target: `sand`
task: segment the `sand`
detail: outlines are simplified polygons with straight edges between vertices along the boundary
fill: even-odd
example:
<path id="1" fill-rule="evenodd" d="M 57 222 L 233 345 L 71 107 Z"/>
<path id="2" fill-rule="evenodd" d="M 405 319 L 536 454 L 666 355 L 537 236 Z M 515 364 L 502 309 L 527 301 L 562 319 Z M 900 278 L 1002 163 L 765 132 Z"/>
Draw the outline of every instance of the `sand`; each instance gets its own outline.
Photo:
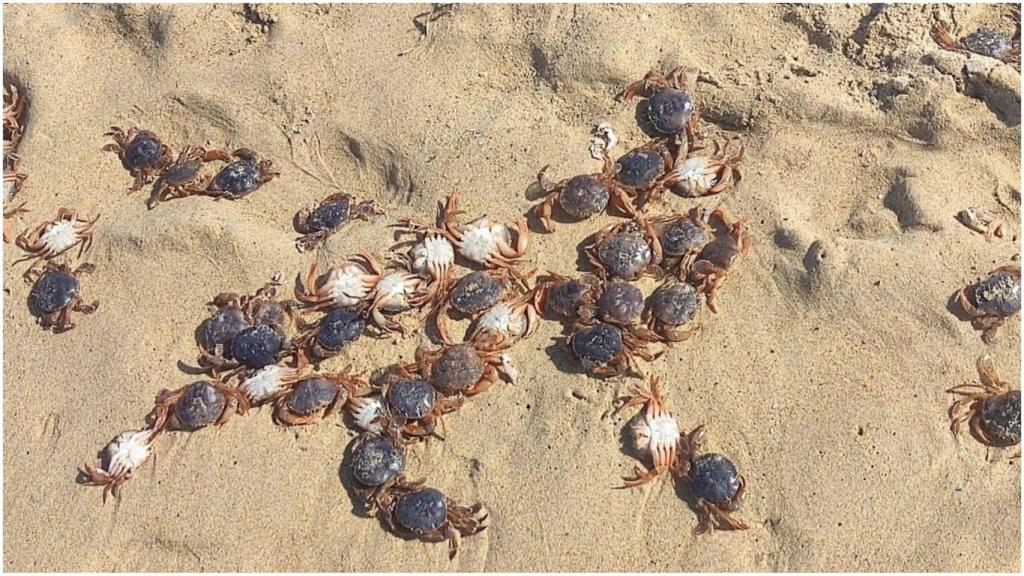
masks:
<path id="1" fill-rule="evenodd" d="M 1018 257 L 1019 216 L 999 205 L 1020 206 L 1020 75 L 1006 64 L 937 50 L 927 31 L 939 19 L 966 33 L 984 24 L 1013 32 L 1010 8 L 995 6 L 461 6 L 432 23 L 429 39 L 418 44 L 412 18 L 430 6 L 4 6 L 4 75 L 32 96 L 22 146 L 29 213 L 16 223 L 16 231 L 67 206 L 101 216 L 89 258 L 98 268 L 82 285 L 101 309 L 57 337 L 33 324 L 15 247 L 4 249 L 4 567 L 8 570 L 741 570 L 1019 570 L 1021 471 L 1015 450 L 993 450 L 948 432 L 946 388 L 975 377 L 974 360 L 987 350 L 1015 388 L 1021 368 L 1019 318 L 1008 323 L 993 346 L 946 308 L 957 288 Z M 459 185 L 465 209 L 509 221 L 532 206 L 526 192 L 543 164 L 558 178 L 599 169 L 587 152 L 592 125 L 610 121 L 623 141 L 615 153 L 643 142 L 632 107 L 613 95 L 653 66 L 666 71 L 681 63 L 703 71 L 693 95 L 706 120 L 747 143 L 743 182 L 721 196 L 703 201 L 747 218 L 757 244 L 722 290 L 719 315 L 702 314 L 703 333 L 651 364 L 682 427 L 709 426 L 708 449 L 728 454 L 746 475 L 749 495 L 738 514 L 751 529 L 695 538 L 696 514 L 666 478 L 630 492 L 611 489 L 637 462 L 622 444 L 625 419 L 608 416 L 614 399 L 630 392 L 637 379 L 592 379 L 579 372 L 559 345 L 560 326 L 550 321 L 513 351 L 521 382 L 495 386 L 449 419 L 449 438 L 415 448 L 408 467 L 461 502 L 484 501 L 494 524 L 449 561 L 444 546 L 406 541 L 386 533 L 375 519 L 359 517 L 339 468 L 352 435 L 337 419 L 299 430 L 274 426 L 268 408 L 215 430 L 165 436 L 117 503 L 101 501 L 99 489 L 76 484 L 76 471 L 120 431 L 138 427 L 158 391 L 191 381 L 176 365 L 196 359 L 193 332 L 218 291 L 253 291 L 278 270 L 290 281 L 316 258 L 328 265 L 363 247 L 381 253 L 391 238 L 382 220 L 353 224 L 318 253 L 297 254 L 291 217 L 303 204 L 341 189 L 379 203 L 391 217 L 432 214 L 438 200 Z M 111 125 L 148 127 L 177 148 L 187 143 L 250 148 L 273 160 L 284 175 L 241 202 L 183 199 L 148 210 L 114 155 L 100 152 Z M 603 216 L 532 237 L 531 263 L 566 275 L 580 270 L 574 245 L 615 218 Z M 368 372 L 412 355 L 423 334 L 404 338 L 362 339 L 349 360 Z M 1009 221 L 1008 238 L 991 244 L 953 219 L 957 210 L 985 206 Z M 695 203 L 669 194 L 664 208 L 685 210 Z"/>

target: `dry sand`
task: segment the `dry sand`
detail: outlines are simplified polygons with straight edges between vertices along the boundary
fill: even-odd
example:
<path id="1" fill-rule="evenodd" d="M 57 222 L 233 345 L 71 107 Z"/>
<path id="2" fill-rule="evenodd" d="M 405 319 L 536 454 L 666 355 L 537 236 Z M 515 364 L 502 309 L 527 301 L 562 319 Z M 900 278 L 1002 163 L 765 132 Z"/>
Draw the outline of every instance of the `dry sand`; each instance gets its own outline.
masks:
<path id="1" fill-rule="evenodd" d="M 462 6 L 433 23 L 429 40 L 408 56 L 397 55 L 416 43 L 412 20 L 425 6 L 5 6 L 4 72 L 32 95 L 22 147 L 29 208 L 18 229 L 67 206 L 102 215 L 89 259 L 99 267 L 83 287 L 102 307 L 59 337 L 34 326 L 12 247 L 4 254 L 4 568 L 23 570 L 1019 570 L 1021 469 L 1013 451 L 992 450 L 948 433 L 946 388 L 974 376 L 975 358 L 990 349 L 1002 374 L 1019 387 L 1020 320 L 1010 321 L 993 347 L 946 309 L 954 290 L 1018 255 L 1019 218 L 1011 213 L 1008 239 L 991 245 L 953 220 L 956 211 L 974 204 L 1001 211 L 994 194 L 1020 202 L 1020 75 L 1007 65 L 937 50 L 927 31 L 938 18 L 968 32 L 983 24 L 1013 32 L 1006 6 Z M 704 316 L 705 331 L 649 367 L 665 381 L 667 399 L 684 428 L 707 423 L 711 449 L 729 454 L 747 476 L 746 532 L 693 537 L 696 515 L 666 479 L 632 492 L 611 489 L 636 461 L 621 447 L 623 421 L 606 416 L 614 400 L 639 380 L 593 380 L 571 368 L 552 322 L 514 350 L 522 381 L 495 387 L 449 419 L 449 438 L 416 448 L 408 468 L 462 501 L 482 500 L 494 523 L 449 563 L 444 546 L 400 540 L 358 515 L 338 471 L 351 434 L 335 420 L 300 430 L 275 427 L 267 410 L 215 430 L 165 436 L 118 503 L 101 504 L 100 490 L 75 484 L 75 472 L 119 431 L 139 426 L 157 391 L 189 382 L 175 363 L 194 360 L 193 330 L 207 314 L 204 302 L 222 290 L 252 291 L 279 269 L 290 279 L 313 261 L 334 262 L 364 246 L 379 251 L 391 239 L 381 221 L 351 225 L 318 255 L 295 253 L 291 217 L 302 204 L 332 192 L 328 169 L 347 192 L 376 200 L 393 216 L 431 213 L 438 199 L 459 184 L 467 210 L 510 220 L 532 205 L 525 192 L 544 163 L 559 177 L 597 170 L 587 151 L 591 125 L 609 120 L 623 139 L 618 152 L 643 141 L 631 106 L 614 101 L 615 93 L 653 66 L 667 70 L 679 63 L 704 71 L 694 93 L 706 119 L 746 140 L 745 179 L 739 187 L 711 201 L 749 219 L 758 244 L 724 288 L 717 317 Z M 251 148 L 276 161 L 284 175 L 242 202 L 182 199 L 148 210 L 114 155 L 99 152 L 110 125 L 148 127 L 177 148 L 188 142 Z M 531 260 L 544 270 L 576 272 L 575 243 L 612 219 L 604 216 L 534 237 Z M 367 371 L 410 357 L 422 335 L 404 339 L 360 340 L 353 361 Z M 670 193 L 665 205 L 683 210 L 692 204 Z M 323 163 L 311 153 L 319 138 Z"/>

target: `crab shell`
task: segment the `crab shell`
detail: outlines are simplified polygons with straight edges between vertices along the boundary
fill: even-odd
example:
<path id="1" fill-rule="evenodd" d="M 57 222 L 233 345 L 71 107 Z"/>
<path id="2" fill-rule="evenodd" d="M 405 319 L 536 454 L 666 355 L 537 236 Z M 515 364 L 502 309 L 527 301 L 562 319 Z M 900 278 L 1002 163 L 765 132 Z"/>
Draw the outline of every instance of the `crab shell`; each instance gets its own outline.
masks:
<path id="1" fill-rule="evenodd" d="M 499 302 L 488 309 L 476 320 L 474 329 L 470 335 L 469 340 L 482 342 L 491 341 L 497 338 L 499 342 L 511 343 L 531 336 L 536 330 L 538 326 L 538 313 L 532 302 L 533 296 L 509 302 Z"/>
<path id="2" fill-rule="evenodd" d="M 130 479 L 134 473 L 150 456 L 152 443 L 160 433 L 165 422 L 163 419 L 157 421 L 152 428 L 136 431 L 127 431 L 120 434 L 105 447 L 100 465 L 96 467 L 86 464 L 84 470 L 94 484 L 104 486 L 103 497 L 105 501 L 108 493 L 112 492 L 115 496 L 119 496 L 119 486 Z M 105 462 L 106 468 L 102 467 Z"/>
<path id="3" fill-rule="evenodd" d="M 427 274 L 435 281 L 446 277 L 449 269 L 454 265 L 455 255 L 454 247 L 446 238 L 438 234 L 429 234 L 423 240 L 412 247 L 409 252 L 411 271 L 420 274 Z"/>
<path id="4" fill-rule="evenodd" d="M 479 264 L 488 265 L 493 255 L 502 253 L 500 246 L 512 246 L 512 233 L 509 226 L 501 224 L 492 224 L 488 218 L 481 217 L 467 224 L 458 227 L 462 237 L 456 242 L 461 254 L 469 260 Z"/>
<path id="5" fill-rule="evenodd" d="M 655 467 L 668 466 L 672 464 L 680 438 L 680 430 L 677 422 L 670 412 L 662 406 L 653 406 L 652 402 L 644 411 L 636 415 L 632 421 L 630 427 L 634 446 L 638 451 L 645 452 L 650 451 Z"/>
<path id="6" fill-rule="evenodd" d="M 312 295 L 301 293 L 296 289 L 296 297 L 306 303 L 318 308 L 329 307 L 354 307 L 366 301 L 376 287 L 381 277 L 374 261 L 370 261 L 365 265 L 357 260 L 349 260 L 338 266 L 331 267 L 327 273 L 315 280 L 315 290 Z M 317 264 L 314 262 L 311 266 L 308 278 L 315 278 Z"/>

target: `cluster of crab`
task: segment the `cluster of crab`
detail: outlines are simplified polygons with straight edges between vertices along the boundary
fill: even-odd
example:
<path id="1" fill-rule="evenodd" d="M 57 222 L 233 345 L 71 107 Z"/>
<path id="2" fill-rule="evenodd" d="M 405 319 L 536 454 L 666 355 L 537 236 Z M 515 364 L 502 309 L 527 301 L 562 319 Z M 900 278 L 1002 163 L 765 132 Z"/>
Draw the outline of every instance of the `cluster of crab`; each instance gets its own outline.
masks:
<path id="1" fill-rule="evenodd" d="M 460 409 L 466 398 L 479 394 L 501 379 L 513 382 L 517 376 L 507 349 L 536 330 L 532 273 L 519 269 L 530 238 L 524 220 L 502 225 L 484 217 L 461 223 L 456 191 L 447 198 L 436 226 L 405 218 L 398 221 L 396 239 L 411 236 L 393 246 L 383 265 L 370 253 L 362 251 L 318 275 L 316 263 L 295 281 L 294 299 L 281 298 L 279 275 L 251 295 L 221 294 L 212 299 L 212 314 L 198 329 L 198 368 L 208 377 L 174 390 L 161 390 L 143 429 L 122 433 L 103 450 L 99 464 L 84 466 L 85 479 L 118 497 L 121 487 L 150 455 L 154 441 L 167 430 L 192 431 L 224 423 L 234 414 L 245 415 L 258 406 L 271 406 L 275 422 L 286 427 L 313 424 L 336 412 L 360 433 L 353 443 L 351 473 L 357 491 L 368 513 L 378 513 L 397 534 L 431 541 L 448 540 L 453 557 L 462 538 L 487 528 L 487 511 L 482 505 L 460 506 L 421 480 L 408 480 L 403 472 L 407 448 L 431 436 L 443 437 L 445 415 Z M 371 326 L 382 335 L 410 332 L 400 316 L 408 311 L 422 313 L 442 344 L 437 350 L 425 345 L 418 347 L 414 362 L 392 364 L 371 382 L 348 367 L 334 374 L 318 370 L 321 363 L 346 351 Z M 465 338 L 453 339 L 451 321 L 473 318 Z M 455 278 L 458 259 L 477 269 Z M 369 214 L 377 210 L 371 203 L 362 203 L 361 210 Z"/>
<path id="2" fill-rule="evenodd" d="M 152 209 L 161 201 L 200 195 L 221 199 L 235 200 L 246 196 L 279 175 L 270 159 L 262 159 L 253 151 L 243 148 L 232 151 L 217 149 L 208 150 L 202 146 L 188 145 L 175 157 L 171 147 L 165 143 L 153 132 L 131 128 L 127 132 L 118 127 L 113 127 L 104 135 L 114 140 L 102 149 L 117 153 L 123 166 L 134 179 L 129 192 L 137 191 L 149 183 L 154 183 L 146 206 Z M 210 162 L 221 162 L 219 169 L 213 173 L 204 173 L 203 167 Z"/>
<path id="3" fill-rule="evenodd" d="M 90 314 L 97 309 L 98 302 L 86 303 L 81 294 L 80 277 L 95 270 L 94 264 L 83 262 L 73 269 L 70 262 L 58 262 L 57 258 L 75 246 L 80 247 L 77 257 L 79 261 L 91 245 L 93 227 L 99 216 L 90 219 L 70 209 L 60 208 L 54 220 L 43 221 L 19 234 L 15 240 L 17 246 L 26 252 L 25 256 L 15 261 L 15 265 L 29 260 L 31 264 L 22 277 L 33 284 L 28 297 L 29 310 L 43 328 L 58 333 L 73 328 L 72 313 Z M 14 85 L 4 87 L 4 179 L 5 199 L 4 222 L 4 243 L 11 241 L 10 220 L 15 215 L 27 212 L 23 203 L 13 206 L 8 206 L 20 192 L 26 175 L 18 171 L 20 159 L 15 152 L 24 132 L 23 113 L 28 100 Z M 42 269 L 37 268 L 38 263 L 44 263 Z"/>
<path id="4" fill-rule="evenodd" d="M 654 70 L 622 92 L 623 101 L 643 95 L 638 113 L 652 139 L 612 161 L 607 152 L 615 140 L 607 126 L 600 126 L 606 145 L 593 154 L 605 161 L 601 172 L 551 182 L 547 166 L 538 173 L 538 185 L 547 195 L 532 210 L 545 231 L 554 231 L 553 212 L 557 206 L 571 221 L 582 221 L 606 210 L 629 219 L 606 226 L 585 240 L 584 252 L 593 272 L 574 278 L 552 274 L 538 285 L 536 299 L 538 312 L 564 322 L 568 335 L 566 342 L 571 353 L 589 374 L 600 376 L 628 374 L 645 377 L 638 359 L 651 361 L 665 352 L 653 353 L 649 347 L 656 342 L 670 347 L 699 333 L 697 318 L 703 302 L 712 313 L 718 312 L 716 297 L 725 278 L 735 269 L 752 244 L 745 221 L 732 218 L 723 208 L 694 206 L 685 212 L 653 213 L 666 190 L 692 200 L 717 195 L 740 182 L 744 147 L 733 138 L 705 140 L 704 131 L 687 86 L 688 71 L 680 66 L 667 76 Z M 662 401 L 657 378 L 652 378 L 650 390 L 644 390 L 618 408 L 644 405 L 630 426 L 636 450 L 651 457 L 654 466 L 626 479 L 625 487 L 639 486 L 667 471 L 690 487 L 701 516 L 697 532 L 708 531 L 714 524 L 727 529 L 743 529 L 747 526 L 729 515 L 742 500 L 744 481 L 729 458 L 716 454 L 698 455 L 705 427 L 683 434 Z M 661 283 L 646 299 L 636 281 L 651 276 Z"/>
<path id="5" fill-rule="evenodd" d="M 3 149 L 4 220 L 3 231 L 3 243 L 10 243 L 12 237 L 9 220 L 19 214 L 28 211 L 24 208 L 25 202 L 15 205 L 15 199 L 21 191 L 23 183 L 28 176 L 19 170 L 20 158 L 17 154 L 17 148 L 24 131 L 24 126 L 22 122 L 23 113 L 27 104 L 27 97 L 22 94 L 16 86 L 5 84 L 3 98 L 3 132 L 4 136 Z"/>

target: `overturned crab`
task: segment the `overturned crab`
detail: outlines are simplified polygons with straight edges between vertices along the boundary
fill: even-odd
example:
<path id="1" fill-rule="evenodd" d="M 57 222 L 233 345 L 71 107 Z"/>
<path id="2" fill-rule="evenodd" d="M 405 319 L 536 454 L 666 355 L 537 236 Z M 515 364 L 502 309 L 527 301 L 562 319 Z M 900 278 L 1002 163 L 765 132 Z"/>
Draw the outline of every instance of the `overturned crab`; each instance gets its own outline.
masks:
<path id="1" fill-rule="evenodd" d="M 532 336 L 539 326 L 539 316 L 532 291 L 507 292 L 506 297 L 486 310 L 474 320 L 466 341 L 483 343 L 496 342 L 504 348 L 518 341 Z"/>
<path id="2" fill-rule="evenodd" d="M 114 142 L 103 147 L 103 150 L 117 153 L 124 168 L 135 178 L 129 192 L 137 191 L 144 185 L 152 181 L 156 176 L 173 163 L 171 148 L 165 144 L 152 132 L 131 128 L 127 133 L 119 127 L 113 127 L 104 135 L 113 138 Z"/>
<path id="3" fill-rule="evenodd" d="M 968 228 L 983 235 L 987 242 L 993 242 L 995 238 L 1003 238 L 1006 228 L 1006 222 L 991 211 L 985 208 L 979 207 L 969 207 L 957 213 L 956 217 L 958 221 Z"/>
<path id="4" fill-rule="evenodd" d="M 309 376 L 291 386 L 286 392 L 280 394 L 275 401 L 274 419 L 280 424 L 288 426 L 295 426 L 311 424 L 329 416 L 337 407 L 346 405 L 350 398 L 366 395 L 370 390 L 369 385 L 357 375 L 351 375 L 351 364 L 338 373 Z"/>
<path id="5" fill-rule="evenodd" d="M 20 214 L 28 212 L 24 202 L 15 205 L 14 200 L 20 193 L 27 175 L 19 171 L 20 158 L 12 154 L 4 161 L 3 180 L 4 191 L 3 230 L 3 243 L 11 243 L 13 234 L 10 228 L 10 219 Z"/>
<path id="6" fill-rule="evenodd" d="M 15 262 L 33 261 L 33 267 L 39 260 L 49 260 L 67 251 L 76 245 L 80 245 L 79 258 L 91 247 L 93 234 L 92 229 L 99 218 L 99 215 L 91 219 L 79 215 L 76 210 L 60 207 L 54 220 L 41 222 L 33 229 L 24 231 L 17 237 L 16 244 L 28 254 Z"/>
<path id="7" fill-rule="evenodd" d="M 281 395 L 286 393 L 296 384 L 305 378 L 309 373 L 308 361 L 302 352 L 295 355 L 294 366 L 287 366 L 279 364 L 272 364 L 256 369 L 252 369 L 245 372 L 238 386 L 238 390 L 243 393 L 251 406 L 258 406 L 277 399 Z"/>
<path id="8" fill-rule="evenodd" d="M 692 198 L 715 195 L 720 193 L 741 181 L 742 175 L 738 167 L 743 158 L 745 149 L 741 143 L 737 151 L 731 153 L 729 149 L 733 139 L 721 144 L 716 140 L 711 154 L 707 155 L 691 156 L 676 163 L 642 201 L 644 205 L 656 202 L 667 188 L 684 197 Z"/>
<path id="9" fill-rule="evenodd" d="M 401 313 L 416 308 L 423 307 L 432 298 L 427 289 L 428 280 L 424 277 L 404 269 L 392 269 L 384 273 L 375 285 L 367 310 L 367 314 L 373 321 L 374 325 L 384 333 L 398 332 L 403 335 L 409 334 L 409 327 L 391 318 Z"/>
<path id="10" fill-rule="evenodd" d="M 701 293 L 705 294 L 707 307 L 713 312 L 718 312 L 715 300 L 718 289 L 731 271 L 736 267 L 752 246 L 752 239 L 748 233 L 745 220 L 734 220 L 721 209 L 715 209 L 701 217 L 706 224 L 717 220 L 718 225 L 713 240 L 705 245 L 690 268 L 687 280 Z"/>
<path id="11" fill-rule="evenodd" d="M 704 425 L 680 438 L 680 458 L 678 472 L 679 479 L 687 485 L 696 502 L 700 522 L 693 533 L 700 534 L 710 531 L 715 527 L 711 520 L 716 520 L 719 529 L 744 530 L 748 528 L 747 524 L 730 516 L 740 507 L 745 491 L 745 479 L 737 470 L 735 465 L 728 457 L 715 453 L 699 454 L 705 433 Z"/>
<path id="12" fill-rule="evenodd" d="M 157 396 L 151 416 L 154 421 L 166 421 L 168 429 L 194 431 L 210 425 L 223 425 L 234 412 L 244 416 L 249 410 L 248 398 L 237 389 L 228 386 L 217 380 L 200 380 L 173 390 L 162 390 Z"/>
<path id="13" fill-rule="evenodd" d="M 637 386 L 635 395 L 627 399 L 614 411 L 615 415 L 630 407 L 639 406 L 643 408 L 630 422 L 630 432 L 634 447 L 639 453 L 649 453 L 653 466 L 650 470 L 637 464 L 633 477 L 624 477 L 623 488 L 636 487 L 647 483 L 673 468 L 678 472 L 679 460 L 680 430 L 678 424 L 666 405 L 660 393 L 658 377 L 651 377 L 649 390 Z"/>
<path id="14" fill-rule="evenodd" d="M 15 85 L 9 85 L 5 83 L 3 99 L 3 121 L 4 143 L 3 148 L 5 167 L 9 158 L 17 148 L 24 131 L 24 126 L 21 122 L 21 117 L 27 103 L 27 98 L 18 89 Z"/>
<path id="15" fill-rule="evenodd" d="M 529 231 L 525 218 L 520 218 L 512 225 L 493 222 L 484 215 L 464 224 L 459 224 L 456 217 L 463 213 L 457 210 L 457 190 L 453 190 L 447 199 L 443 219 L 445 234 L 461 256 L 477 264 L 490 268 L 506 269 L 518 279 L 524 279 L 525 275 L 516 266 L 526 254 L 529 241 Z"/>
<path id="16" fill-rule="evenodd" d="M 301 252 L 312 250 L 323 244 L 328 238 L 339 230 L 349 221 L 355 219 L 368 220 L 370 216 L 384 214 L 375 205 L 373 201 L 364 201 L 354 205 L 352 196 L 347 194 L 339 193 L 327 197 L 313 205 L 303 207 L 295 216 L 295 228 L 302 236 L 296 240 L 296 247 Z"/>
<path id="17" fill-rule="evenodd" d="M 611 224 L 594 234 L 588 241 L 585 251 L 587 259 L 596 269 L 599 275 L 605 278 L 616 278 L 631 281 L 646 275 L 659 276 L 663 273 L 659 267 L 662 259 L 662 250 L 660 240 L 648 221 L 640 216 L 627 222 Z"/>
<path id="18" fill-rule="evenodd" d="M 72 329 L 75 325 L 70 318 L 72 313 L 92 314 L 98 307 L 98 300 L 86 305 L 81 296 L 79 278 L 82 274 L 91 273 L 96 267 L 92 264 L 82 264 L 72 271 L 66 264 L 55 264 L 49 261 L 42 271 L 30 270 L 26 273 L 26 278 L 35 281 L 28 298 L 28 304 L 30 312 L 44 329 L 51 329 L 55 334 Z"/>
<path id="19" fill-rule="evenodd" d="M 982 281 L 962 288 L 957 294 L 956 301 L 971 320 L 974 329 L 982 331 L 982 340 L 987 343 L 994 342 L 998 330 L 1008 318 L 1018 313 L 1021 308 L 1021 274 L 1019 266 L 1004 266 L 994 270 Z"/>
<path id="20" fill-rule="evenodd" d="M 1020 43 L 1019 34 L 1012 39 L 998 31 L 986 28 L 980 28 L 974 32 L 958 40 L 941 24 L 933 26 L 932 33 L 934 38 L 939 45 L 945 49 L 965 54 L 971 53 L 989 57 L 1010 64 L 1015 64 L 1019 69 L 1020 59 Z"/>
<path id="21" fill-rule="evenodd" d="M 165 421 L 158 418 L 151 426 L 137 431 L 127 431 L 120 434 L 109 443 L 101 453 L 100 461 L 96 465 L 84 464 L 83 473 L 93 485 L 103 486 L 103 499 L 105 503 L 108 494 L 113 494 L 115 498 L 120 498 L 120 490 L 122 485 L 127 482 L 148 458 L 152 451 L 152 445 L 164 429 Z"/>
<path id="22" fill-rule="evenodd" d="M 453 559 L 457 554 L 462 537 L 470 536 L 485 530 L 488 525 L 488 511 L 479 502 L 467 507 L 459 505 L 436 489 L 424 487 L 423 481 L 407 482 L 402 479 L 384 491 L 381 497 L 380 509 L 385 521 L 393 532 L 403 537 L 416 538 L 430 542 L 449 541 L 449 558 Z"/>
<path id="23" fill-rule="evenodd" d="M 337 266 L 333 266 L 323 275 L 317 276 L 317 262 L 312 263 L 304 285 L 301 281 L 301 277 L 297 278 L 294 296 L 303 306 L 317 310 L 338 307 L 356 307 L 367 303 L 375 293 L 375 289 L 384 274 L 382 266 L 372 255 L 364 251 Z"/>
<path id="24" fill-rule="evenodd" d="M 962 396 L 949 409 L 951 424 L 950 428 L 954 435 L 959 435 L 964 424 L 969 424 L 972 435 L 985 445 L 1002 447 L 1020 444 L 1020 428 L 1021 390 L 1011 389 L 1009 384 L 1001 379 L 995 370 L 992 356 L 987 353 L 978 358 L 977 362 L 980 384 L 966 383 L 950 388 L 947 392 Z"/>
<path id="25" fill-rule="evenodd" d="M 273 168 L 273 162 L 268 159 L 260 159 L 256 153 L 246 148 L 240 148 L 229 154 L 224 151 L 216 151 L 212 153 L 211 159 L 220 160 L 227 163 L 212 179 L 203 192 L 195 192 L 218 198 L 225 198 L 231 200 L 239 199 L 250 194 L 279 175 Z"/>
<path id="26" fill-rule="evenodd" d="M 448 285 L 455 263 L 455 248 L 449 238 L 444 224 L 445 216 L 444 204 L 442 204 L 439 211 L 437 226 L 432 226 L 413 218 L 403 217 L 394 225 L 396 240 L 402 235 L 412 234 L 414 238 L 400 242 L 392 247 L 391 258 L 399 262 L 409 271 L 430 278 L 425 290 L 431 301 L 435 302 L 440 299 Z M 394 252 L 395 248 L 401 245 L 410 245 L 407 252 Z"/>

